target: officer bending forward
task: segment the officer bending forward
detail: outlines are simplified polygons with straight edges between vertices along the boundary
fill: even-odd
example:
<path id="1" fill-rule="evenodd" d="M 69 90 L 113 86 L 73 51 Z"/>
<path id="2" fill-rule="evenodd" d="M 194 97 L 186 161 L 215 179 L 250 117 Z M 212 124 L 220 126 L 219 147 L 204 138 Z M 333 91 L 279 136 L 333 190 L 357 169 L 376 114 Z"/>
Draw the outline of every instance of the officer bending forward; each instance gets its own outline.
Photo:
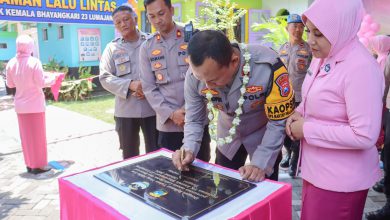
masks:
<path id="1" fill-rule="evenodd" d="M 278 165 L 277 158 L 281 158 L 280 151 L 285 135 L 285 119 L 292 114 L 294 109 L 294 93 L 290 84 L 286 68 L 278 57 L 277 53 L 268 48 L 257 45 L 249 45 L 242 49 L 237 45 L 232 45 L 224 34 L 218 31 L 208 30 L 195 34 L 189 43 L 188 48 L 190 59 L 190 67 L 186 75 L 184 93 L 186 114 L 185 119 L 183 148 L 186 152 L 182 161 L 179 149 L 172 156 L 174 165 L 180 170 L 188 170 L 188 166 L 194 159 L 198 152 L 203 132 L 203 122 L 208 116 L 207 109 L 216 108 L 220 111 L 217 123 L 217 142 L 216 163 L 226 167 L 238 170 L 243 179 L 256 182 L 261 181 L 266 177 L 274 180 L 278 179 Z M 250 164 L 244 165 L 248 153 L 250 157 Z"/>

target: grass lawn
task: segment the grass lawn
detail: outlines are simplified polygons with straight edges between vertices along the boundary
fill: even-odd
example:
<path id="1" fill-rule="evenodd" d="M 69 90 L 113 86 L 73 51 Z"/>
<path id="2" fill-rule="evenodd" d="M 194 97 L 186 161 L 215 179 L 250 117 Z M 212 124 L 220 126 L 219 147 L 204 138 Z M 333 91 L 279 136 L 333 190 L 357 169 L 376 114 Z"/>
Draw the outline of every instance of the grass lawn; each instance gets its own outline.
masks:
<path id="1" fill-rule="evenodd" d="M 48 101 L 48 104 L 52 105 L 72 111 L 80 113 L 109 123 L 114 124 L 113 111 L 114 113 L 114 96 L 109 94 L 97 97 L 95 97 L 82 101 L 70 101 L 66 102 L 64 101 L 60 102 Z"/>

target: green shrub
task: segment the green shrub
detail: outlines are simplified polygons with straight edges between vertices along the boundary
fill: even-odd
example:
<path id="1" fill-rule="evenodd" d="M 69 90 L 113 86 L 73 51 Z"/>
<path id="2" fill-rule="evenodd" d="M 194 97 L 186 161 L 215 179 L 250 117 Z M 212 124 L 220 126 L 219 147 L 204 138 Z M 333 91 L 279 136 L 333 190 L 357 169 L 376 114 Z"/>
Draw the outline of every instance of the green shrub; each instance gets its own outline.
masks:
<path id="1" fill-rule="evenodd" d="M 63 101 L 83 100 L 90 95 L 96 85 L 92 81 L 91 66 L 87 67 L 80 65 L 78 70 L 79 76 L 78 78 L 65 75 L 65 78 L 62 83 L 59 91 L 59 95 L 58 100 Z M 47 72 L 61 72 L 67 75 L 68 71 L 68 67 L 64 67 L 62 61 L 60 62 L 56 61 L 53 57 L 53 59 L 49 59 L 48 63 L 43 65 L 43 69 Z M 52 93 L 50 88 L 45 88 L 44 91 L 46 99 L 54 100 Z"/>
<path id="2" fill-rule="evenodd" d="M 43 69 L 48 72 L 57 72 L 68 73 L 68 67 L 63 65 L 63 61 L 59 62 L 54 58 L 49 58 L 49 62 L 45 64 L 43 64 Z"/>
<path id="3" fill-rule="evenodd" d="M 267 30 L 269 32 L 263 36 L 265 42 L 267 42 L 272 43 L 273 47 L 276 51 L 278 51 L 281 45 L 288 41 L 288 33 L 286 29 L 287 25 L 286 16 L 278 16 L 267 19 L 263 18 L 263 23 L 256 23 L 251 26 L 252 30 L 255 31 Z"/>
<path id="4" fill-rule="evenodd" d="M 5 65 L 6 67 L 5 62 L 1 61 L 0 61 L 0 72 L 3 72 L 5 69 Z"/>
<path id="5" fill-rule="evenodd" d="M 69 78 L 63 81 L 61 87 L 60 91 L 59 100 L 71 101 L 72 100 L 83 100 L 90 95 L 96 85 L 92 82 L 93 75 L 91 73 L 91 67 L 80 66 L 78 70 L 79 74 L 79 79 L 75 79 L 73 76 L 70 80 Z"/>
<path id="6" fill-rule="evenodd" d="M 264 18 L 262 23 L 256 23 L 251 26 L 251 27 L 253 31 L 257 31 L 266 30 L 268 33 L 263 36 L 265 42 L 273 43 L 271 44 L 274 46 L 272 46 L 274 50 L 278 51 L 279 50 L 281 45 L 289 41 L 289 35 L 286 29 L 287 25 L 287 16 L 275 16 L 277 17 L 272 17 L 268 19 Z M 304 31 L 302 38 L 306 41 L 307 39 L 307 35 Z"/>

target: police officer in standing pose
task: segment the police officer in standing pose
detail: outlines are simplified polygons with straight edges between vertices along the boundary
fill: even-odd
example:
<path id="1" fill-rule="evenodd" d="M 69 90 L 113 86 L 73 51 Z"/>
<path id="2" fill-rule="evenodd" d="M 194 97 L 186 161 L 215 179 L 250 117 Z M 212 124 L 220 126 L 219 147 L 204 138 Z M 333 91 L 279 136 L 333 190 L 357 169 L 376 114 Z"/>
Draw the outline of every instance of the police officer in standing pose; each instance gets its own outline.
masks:
<path id="1" fill-rule="evenodd" d="M 273 50 L 259 45 L 251 45 L 245 46 L 232 45 L 224 34 L 218 31 L 207 30 L 195 34 L 189 43 L 188 50 L 190 58 L 190 69 L 186 76 L 185 89 L 186 113 L 185 134 L 183 147 L 185 159 L 181 160 L 181 151 L 176 151 L 172 157 L 174 165 L 180 170 L 187 170 L 189 165 L 193 160 L 199 149 L 199 139 L 201 139 L 203 130 L 202 123 L 208 116 L 207 110 L 214 108 L 219 109 L 219 115 L 217 123 L 217 137 L 218 148 L 216 154 L 216 163 L 226 167 L 238 170 L 244 179 L 257 182 L 267 177 L 274 180 L 278 179 L 278 164 L 277 160 L 285 135 L 284 129 L 286 118 L 294 112 L 294 93 L 290 84 L 286 68 Z M 249 165 L 244 165 L 248 154 L 251 160 Z"/>
<path id="2" fill-rule="evenodd" d="M 184 109 L 184 80 L 186 72 L 188 68 L 187 42 L 184 41 L 185 33 L 183 27 L 176 25 L 172 19 L 174 11 L 170 0 L 145 0 L 144 4 L 148 19 L 152 25 L 156 28 L 157 32 L 150 37 L 141 47 L 140 56 L 141 80 L 145 95 L 150 104 L 156 112 L 157 118 L 157 128 L 159 131 L 158 146 L 166 148 L 174 151 L 182 146 L 184 119 L 186 113 Z M 204 129 L 203 140 L 201 137 L 198 141 L 201 145 L 198 158 L 208 162 L 210 158 L 210 137 L 207 129 Z M 208 121 L 204 119 L 201 128 L 207 127 Z"/>
<path id="3" fill-rule="evenodd" d="M 279 55 L 286 66 L 288 70 L 290 80 L 292 84 L 295 95 L 295 106 L 298 106 L 301 101 L 301 87 L 310 64 L 312 58 L 311 51 L 309 46 L 302 38 L 303 33 L 304 29 L 304 25 L 302 21 L 300 16 L 296 14 L 290 14 L 287 19 L 288 26 L 286 28 L 289 34 L 289 41 L 282 45 L 279 51 Z M 284 145 L 287 152 L 286 157 L 281 161 L 280 165 L 283 169 L 289 167 L 289 175 L 295 178 L 297 169 L 299 154 L 299 141 L 292 141 L 289 137 L 285 136 Z"/>
<path id="4" fill-rule="evenodd" d="M 137 16 L 129 6 L 123 5 L 115 9 L 112 14 L 114 24 L 116 28 L 122 36 L 114 40 L 107 45 L 103 53 L 100 64 L 100 74 L 99 78 L 101 83 L 104 88 L 115 95 L 115 114 L 116 129 L 118 136 L 124 159 L 134 156 L 139 155 L 139 149 L 140 141 L 139 132 L 141 127 L 145 140 L 146 153 L 157 149 L 157 141 L 156 118 L 155 113 L 145 98 L 142 89 L 141 83 L 139 78 L 140 74 L 139 65 L 139 52 L 141 44 L 145 41 L 147 35 L 136 29 L 137 20 Z"/>

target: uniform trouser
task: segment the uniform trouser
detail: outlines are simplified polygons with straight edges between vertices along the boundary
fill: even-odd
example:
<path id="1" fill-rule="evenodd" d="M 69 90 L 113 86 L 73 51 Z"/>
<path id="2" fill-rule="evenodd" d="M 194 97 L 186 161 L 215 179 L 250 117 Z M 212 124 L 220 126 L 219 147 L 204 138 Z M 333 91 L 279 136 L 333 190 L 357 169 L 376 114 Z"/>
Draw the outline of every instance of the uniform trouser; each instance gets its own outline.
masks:
<path id="1" fill-rule="evenodd" d="M 138 135 L 141 127 L 144 137 L 146 154 L 152 151 L 157 150 L 157 140 L 158 132 L 156 129 L 156 116 L 151 117 L 143 118 L 130 118 L 114 117 L 116 124 L 116 130 L 119 137 L 120 147 L 122 150 L 123 159 L 125 159 L 139 155 L 140 136 Z"/>
<path id="2" fill-rule="evenodd" d="M 388 108 L 387 110 L 387 114 L 385 114 L 386 121 L 385 124 L 385 140 L 383 150 L 383 154 L 384 174 L 384 189 L 386 196 L 386 197 L 390 199 L 390 113 Z"/>
<path id="3" fill-rule="evenodd" d="M 284 140 L 284 145 L 289 154 L 294 153 L 296 153 L 298 156 L 299 154 L 300 141 L 293 141 L 286 135 L 285 139 Z"/>
<path id="4" fill-rule="evenodd" d="M 299 154 L 300 148 L 300 141 L 292 141 L 286 134 L 286 136 L 284 140 L 284 145 L 287 151 L 290 156 L 290 165 L 293 171 L 296 171 L 298 163 Z"/>
<path id="5" fill-rule="evenodd" d="M 181 148 L 183 144 L 184 132 L 165 132 L 159 131 L 158 142 L 158 146 L 161 148 L 165 148 L 174 151 Z M 197 158 L 204 161 L 209 162 L 210 158 L 210 140 L 211 142 L 208 126 L 207 124 L 204 129 L 203 136 L 199 152 L 198 153 Z"/>
<path id="6" fill-rule="evenodd" d="M 46 134 L 45 111 L 40 113 L 35 113 L 17 114 L 22 148 L 23 148 L 23 154 L 26 166 L 33 169 L 38 168 L 44 168 L 47 164 L 47 145 Z"/>
<path id="7" fill-rule="evenodd" d="M 302 199 L 301 220 L 361 220 L 362 218 L 363 212 L 368 191 L 368 189 L 354 192 L 339 192 L 331 191 L 319 188 L 307 181 L 303 179 L 302 195 Z"/>
<path id="8" fill-rule="evenodd" d="M 237 170 L 242 166 L 244 165 L 248 154 L 244 146 L 245 145 L 241 145 L 239 149 L 232 159 L 232 160 L 229 159 L 220 152 L 218 148 L 217 147 L 216 154 L 216 164 L 232 169 Z M 279 164 L 282 158 L 282 156 L 281 152 L 280 152 L 274 165 L 274 172 L 269 176 L 266 178 L 277 181 L 278 179 Z"/>

